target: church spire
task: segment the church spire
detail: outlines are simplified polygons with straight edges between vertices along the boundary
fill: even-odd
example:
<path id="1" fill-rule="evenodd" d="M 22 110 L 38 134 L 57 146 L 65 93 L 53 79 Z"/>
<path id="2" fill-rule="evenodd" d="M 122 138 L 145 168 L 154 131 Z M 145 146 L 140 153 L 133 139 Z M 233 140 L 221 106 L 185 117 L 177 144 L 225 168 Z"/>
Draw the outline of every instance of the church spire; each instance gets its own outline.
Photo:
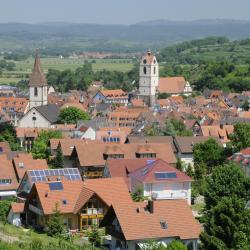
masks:
<path id="1" fill-rule="evenodd" d="M 29 82 L 29 86 L 47 86 L 47 81 L 41 69 L 40 62 L 39 50 L 37 48 L 36 52 L 35 61 L 31 76 L 30 77 Z"/>

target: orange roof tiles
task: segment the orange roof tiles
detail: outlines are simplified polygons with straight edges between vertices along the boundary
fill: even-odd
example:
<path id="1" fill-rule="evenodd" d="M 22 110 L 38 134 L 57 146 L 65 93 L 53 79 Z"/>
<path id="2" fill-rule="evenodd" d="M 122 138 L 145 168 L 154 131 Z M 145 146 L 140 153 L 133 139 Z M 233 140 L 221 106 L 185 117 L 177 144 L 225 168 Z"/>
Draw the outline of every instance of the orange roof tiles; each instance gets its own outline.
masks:
<path id="1" fill-rule="evenodd" d="M 17 178 L 11 160 L 8 160 L 6 154 L 0 154 L 0 179 L 11 180 L 11 184 L 0 185 L 0 190 L 13 190 L 17 189 L 18 185 Z"/>
<path id="2" fill-rule="evenodd" d="M 109 178 L 107 179 L 97 179 L 82 181 L 74 181 L 74 182 L 66 180 L 61 181 L 63 188 L 62 190 L 50 190 L 49 183 L 39 182 L 34 184 L 31 192 L 30 197 L 33 195 L 34 191 L 36 191 L 40 201 L 43 212 L 45 215 L 53 214 L 56 207 L 56 205 L 62 214 L 67 213 L 72 213 L 76 214 L 89 199 L 96 193 L 108 206 L 115 203 L 120 203 L 121 201 L 128 202 L 133 202 L 130 196 L 126 185 L 122 178 L 115 178 L 111 179 Z"/>
<path id="3" fill-rule="evenodd" d="M 125 159 L 136 159 L 136 153 L 156 154 L 156 158 L 160 158 L 170 163 L 176 163 L 176 158 L 173 151 L 172 147 L 170 143 L 152 143 L 142 144 L 133 143 L 129 144 L 116 144 L 117 150 L 112 150 L 112 154 L 116 154 L 115 152 L 119 152 L 117 154 L 123 154 Z M 109 146 L 107 144 L 103 143 L 92 142 L 92 146 L 88 145 L 88 143 L 76 145 L 76 151 L 81 167 L 88 166 L 101 166 L 105 164 L 104 155 L 106 151 Z"/>
<path id="4" fill-rule="evenodd" d="M 47 163 L 45 159 L 33 159 L 33 158 L 31 153 L 26 153 L 22 154 L 19 154 L 13 158 L 13 163 L 19 180 L 22 179 L 26 171 L 29 170 L 44 169 L 48 169 L 48 167 Z"/>
<path id="5" fill-rule="evenodd" d="M 139 213 L 137 210 L 138 205 L 137 203 L 131 204 L 116 204 L 112 205 L 113 208 L 122 230 L 124 236 L 127 241 L 134 240 L 142 240 L 164 238 L 173 238 L 178 237 L 182 240 L 189 239 L 198 239 L 201 232 L 201 227 L 198 223 L 193 216 L 192 211 L 185 200 L 162 200 L 160 201 L 153 201 L 153 213 L 150 213 L 141 209 Z M 167 225 L 167 229 L 163 229 L 160 224 L 160 221 L 165 221 Z M 106 219 L 105 216 L 101 225 L 105 224 Z M 109 211 L 107 215 L 110 215 Z M 146 206 L 146 202 L 144 206 Z"/>
<path id="6" fill-rule="evenodd" d="M 183 78 L 185 77 L 163 77 L 159 78 L 159 84 L 158 89 L 159 93 L 168 93 L 172 94 L 183 93 L 186 85 L 186 80 Z"/>
<path id="7" fill-rule="evenodd" d="M 123 98 L 128 96 L 127 93 L 120 89 L 116 89 L 112 90 L 100 90 L 101 94 L 108 98 Z"/>
<path id="8" fill-rule="evenodd" d="M 24 211 L 24 204 L 26 203 L 22 203 L 12 202 L 11 205 L 11 209 L 13 212 L 14 213 L 23 213 Z"/>
<path id="9" fill-rule="evenodd" d="M 27 98 L 13 97 L 0 97 L 0 109 L 7 112 L 15 112 L 24 113 L 27 111 L 28 107 L 29 101 Z"/>

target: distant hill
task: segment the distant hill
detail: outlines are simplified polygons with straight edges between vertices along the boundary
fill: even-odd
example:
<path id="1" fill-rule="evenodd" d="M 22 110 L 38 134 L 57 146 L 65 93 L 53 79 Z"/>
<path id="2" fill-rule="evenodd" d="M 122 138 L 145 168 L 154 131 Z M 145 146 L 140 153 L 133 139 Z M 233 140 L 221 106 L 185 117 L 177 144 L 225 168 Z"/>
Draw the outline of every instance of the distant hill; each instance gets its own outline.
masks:
<path id="1" fill-rule="evenodd" d="M 246 38 L 250 37 L 250 21 L 232 20 L 199 20 L 186 22 L 181 21 L 155 20 L 151 21 L 143 22 L 132 25 L 108 25 L 94 24 L 56 23 L 27 24 L 19 23 L 0 23 L 0 50 L 27 49 L 31 49 L 39 47 L 49 51 L 54 49 L 58 51 L 85 50 L 135 51 L 144 50 L 149 47 L 153 49 L 159 49 L 173 43 L 211 36 L 225 36 L 232 40 Z"/>

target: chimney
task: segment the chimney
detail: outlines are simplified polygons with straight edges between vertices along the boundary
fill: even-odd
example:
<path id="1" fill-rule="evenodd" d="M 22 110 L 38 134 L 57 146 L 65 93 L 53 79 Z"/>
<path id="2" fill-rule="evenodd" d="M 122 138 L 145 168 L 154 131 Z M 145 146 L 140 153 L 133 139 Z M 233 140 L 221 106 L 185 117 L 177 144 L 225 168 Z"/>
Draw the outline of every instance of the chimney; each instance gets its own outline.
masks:
<path id="1" fill-rule="evenodd" d="M 148 205 L 147 206 L 149 213 L 153 214 L 154 210 L 154 201 L 152 200 L 148 200 Z"/>

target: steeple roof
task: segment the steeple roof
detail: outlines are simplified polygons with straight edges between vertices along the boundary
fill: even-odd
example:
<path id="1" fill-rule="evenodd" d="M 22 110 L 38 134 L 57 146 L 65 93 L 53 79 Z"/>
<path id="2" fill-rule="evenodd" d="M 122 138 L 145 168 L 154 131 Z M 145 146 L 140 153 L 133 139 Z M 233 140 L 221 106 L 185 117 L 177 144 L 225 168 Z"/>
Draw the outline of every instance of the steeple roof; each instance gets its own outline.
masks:
<path id="1" fill-rule="evenodd" d="M 47 85 L 47 81 L 44 74 L 43 73 L 41 69 L 40 62 L 40 58 L 38 49 L 36 52 L 35 61 L 31 76 L 30 77 L 29 82 L 29 86 L 45 86 Z"/>

